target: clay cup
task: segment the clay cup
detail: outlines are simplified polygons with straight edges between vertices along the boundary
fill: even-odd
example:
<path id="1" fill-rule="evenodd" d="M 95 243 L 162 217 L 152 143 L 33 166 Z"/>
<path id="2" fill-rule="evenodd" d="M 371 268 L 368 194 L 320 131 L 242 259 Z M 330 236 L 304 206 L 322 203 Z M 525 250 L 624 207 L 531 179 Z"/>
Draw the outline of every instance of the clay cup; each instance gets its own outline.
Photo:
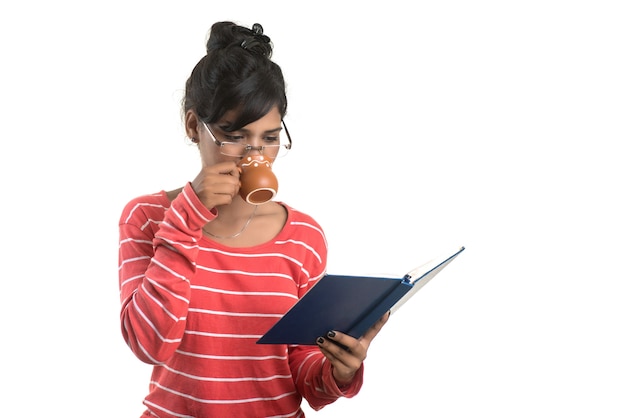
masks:
<path id="1" fill-rule="evenodd" d="M 247 202 L 251 204 L 257 205 L 265 203 L 271 200 L 277 194 L 278 186 L 278 182 L 276 177 L 272 170 L 272 165 L 270 161 L 262 155 L 245 156 L 239 163 L 241 171 L 240 179 L 241 185 L 239 192 L 240 196 Z"/>

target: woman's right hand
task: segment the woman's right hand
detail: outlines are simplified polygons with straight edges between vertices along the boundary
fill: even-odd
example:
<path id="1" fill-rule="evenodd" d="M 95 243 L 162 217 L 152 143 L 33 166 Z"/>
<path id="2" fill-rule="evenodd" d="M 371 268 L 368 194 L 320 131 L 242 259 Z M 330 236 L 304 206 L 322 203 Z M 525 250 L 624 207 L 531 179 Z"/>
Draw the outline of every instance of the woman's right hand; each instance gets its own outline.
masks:
<path id="1" fill-rule="evenodd" d="M 235 162 L 222 162 L 212 166 L 204 167 L 192 182 L 191 184 L 196 194 L 205 206 L 210 210 L 217 206 L 230 204 L 239 191 L 240 185 L 240 172 Z"/>

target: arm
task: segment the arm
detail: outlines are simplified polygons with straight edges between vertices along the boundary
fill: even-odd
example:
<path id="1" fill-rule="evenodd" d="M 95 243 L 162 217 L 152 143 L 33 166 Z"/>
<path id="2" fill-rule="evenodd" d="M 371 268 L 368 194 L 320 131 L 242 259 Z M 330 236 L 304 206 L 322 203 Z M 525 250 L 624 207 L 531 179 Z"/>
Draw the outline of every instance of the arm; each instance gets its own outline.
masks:
<path id="1" fill-rule="evenodd" d="M 322 352 L 332 365 L 332 371 L 335 381 L 341 386 L 350 385 L 361 368 L 364 360 L 367 356 L 368 349 L 372 341 L 388 320 L 390 314 L 388 311 L 384 316 L 377 321 L 361 338 L 356 339 L 346 334 L 339 332 L 331 331 L 327 334 L 326 338 L 322 337 L 318 338 L 317 342 Z"/>
<path id="2" fill-rule="evenodd" d="M 318 410 L 342 397 L 354 397 L 359 391 L 363 382 L 363 372 L 362 359 L 354 358 L 348 367 L 339 369 L 342 373 L 338 374 L 337 368 L 330 356 L 318 347 L 314 346 L 308 346 L 288 345 L 289 363 L 293 379 L 298 391 L 308 402 L 313 409 Z M 310 280 L 309 285 L 300 287 L 301 291 L 298 296 L 302 297 L 307 290 L 311 288 L 318 279 L 324 276 L 326 268 L 327 254 L 326 238 L 321 228 L 313 220 L 303 222 L 310 225 L 309 229 L 301 235 L 294 237 L 297 241 L 306 242 L 306 246 L 316 256 L 306 258 L 303 262 L 304 270 L 309 272 L 309 276 L 300 278 L 301 283 L 306 280 Z M 346 379 L 342 374 L 347 371 L 350 375 L 350 379 Z M 364 352 L 357 353 L 364 358 Z M 332 344 L 329 340 L 328 344 Z"/>
<path id="3" fill-rule="evenodd" d="M 334 402 L 341 397 L 345 397 L 349 398 L 355 396 L 360 390 L 363 383 L 363 366 L 359 367 L 350 384 L 340 387 L 333 376 L 332 365 L 330 361 L 324 356 L 318 347 L 312 346 L 289 346 L 290 365 L 292 370 L 294 380 L 299 392 L 307 401 L 314 410 L 320 410 L 325 406 Z"/>
<path id="4" fill-rule="evenodd" d="M 169 358 L 179 345 L 184 332 L 190 293 L 189 279 L 195 272 L 195 262 L 198 252 L 197 240 L 202 236 L 201 227 L 216 216 L 203 206 L 188 183 L 166 212 L 153 237 L 141 227 L 149 217 L 137 215 L 136 219 L 129 213 L 128 223 L 124 218 L 120 224 L 119 275 L 120 295 L 122 303 L 121 316 L 122 332 L 126 342 L 137 357 L 146 363 L 155 364 L 162 362 Z"/>
<path id="5" fill-rule="evenodd" d="M 302 346 L 290 346 L 290 361 L 294 379 L 299 390 L 302 395 L 313 409 L 318 410 L 334 401 L 340 397 L 350 398 L 358 394 L 363 384 L 364 368 L 364 361 L 367 355 L 367 351 L 371 342 L 386 322 L 389 316 L 388 312 L 360 338 L 356 339 L 346 334 L 338 332 L 330 332 L 327 337 L 318 339 L 318 347 Z"/>

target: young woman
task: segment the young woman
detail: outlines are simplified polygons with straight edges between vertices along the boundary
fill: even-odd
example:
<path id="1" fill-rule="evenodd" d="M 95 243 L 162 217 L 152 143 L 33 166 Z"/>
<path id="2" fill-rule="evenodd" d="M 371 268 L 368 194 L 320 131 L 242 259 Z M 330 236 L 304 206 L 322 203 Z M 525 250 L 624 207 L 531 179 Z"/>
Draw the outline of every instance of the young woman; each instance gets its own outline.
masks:
<path id="1" fill-rule="evenodd" d="M 137 197 L 127 204 L 120 218 L 119 281 L 121 296 L 121 323 L 123 336 L 137 358 L 154 366 L 142 417 L 303 417 L 301 406 L 303 396 L 314 409 L 319 409 L 341 397 L 356 396 L 363 382 L 363 364 L 369 345 L 387 319 L 386 315 L 360 339 L 332 331 L 310 346 L 260 345 L 255 342 L 325 273 L 327 248 L 323 230 L 313 218 L 278 201 L 253 206 L 239 196 L 240 174 L 237 164 L 244 156 L 261 154 L 272 162 L 292 146 L 283 118 L 288 107 L 281 68 L 271 60 L 272 45 L 258 23 L 250 29 L 228 22 L 219 22 L 212 26 L 205 56 L 198 62 L 187 81 L 183 108 L 186 133 L 199 148 L 202 165 L 197 177 L 180 189 Z"/>

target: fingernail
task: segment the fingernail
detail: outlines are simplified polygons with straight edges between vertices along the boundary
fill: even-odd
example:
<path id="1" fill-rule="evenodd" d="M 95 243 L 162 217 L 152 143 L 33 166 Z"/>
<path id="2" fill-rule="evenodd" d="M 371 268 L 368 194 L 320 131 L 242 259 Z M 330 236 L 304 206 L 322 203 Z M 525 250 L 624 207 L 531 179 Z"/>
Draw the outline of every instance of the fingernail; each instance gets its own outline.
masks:
<path id="1" fill-rule="evenodd" d="M 333 331 L 329 331 L 327 334 L 327 336 L 331 338 L 335 337 L 336 333 Z"/>
<path id="2" fill-rule="evenodd" d="M 318 345 L 319 344 L 323 344 L 324 343 L 324 339 L 323 337 L 319 337 L 317 340 Z"/>

